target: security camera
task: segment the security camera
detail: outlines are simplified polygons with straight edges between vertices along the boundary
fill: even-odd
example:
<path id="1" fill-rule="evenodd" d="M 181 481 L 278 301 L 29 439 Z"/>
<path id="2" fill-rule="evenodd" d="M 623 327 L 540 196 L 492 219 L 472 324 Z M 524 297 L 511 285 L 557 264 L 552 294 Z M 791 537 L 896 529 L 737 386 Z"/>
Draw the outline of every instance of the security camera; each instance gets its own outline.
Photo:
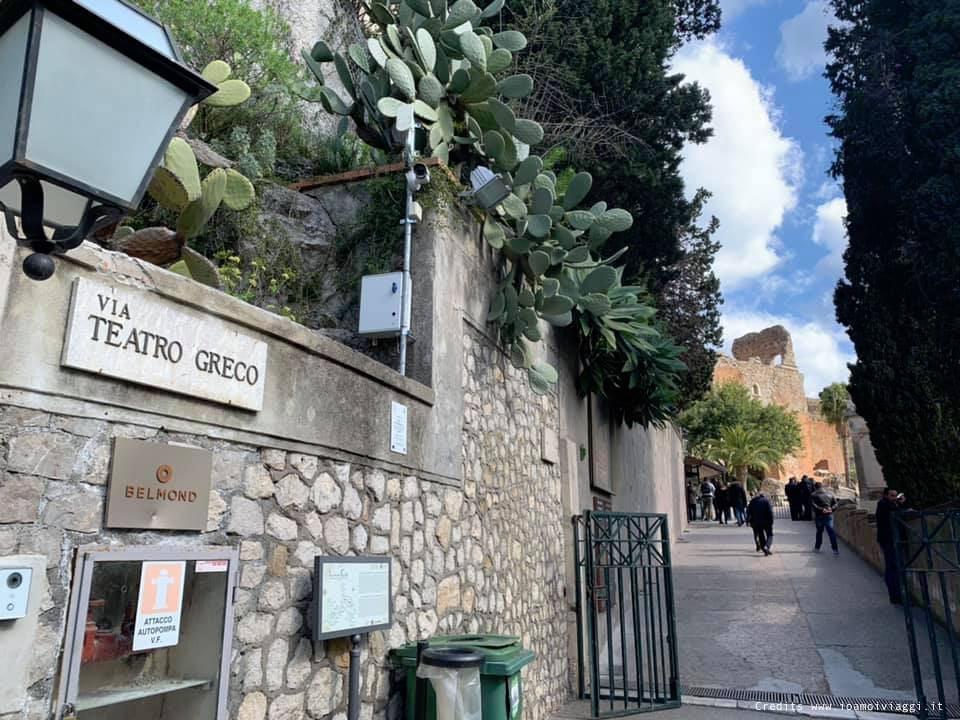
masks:
<path id="1" fill-rule="evenodd" d="M 7 578 L 7 587 L 11 589 L 19 588 L 22 583 L 23 579 L 22 573 L 17 572 L 12 572 Z"/>
<path id="2" fill-rule="evenodd" d="M 429 170 L 425 164 L 421 162 L 413 163 L 413 167 L 407 172 L 406 177 L 408 188 L 413 192 L 419 191 L 423 185 L 430 182 L 430 174 Z"/>

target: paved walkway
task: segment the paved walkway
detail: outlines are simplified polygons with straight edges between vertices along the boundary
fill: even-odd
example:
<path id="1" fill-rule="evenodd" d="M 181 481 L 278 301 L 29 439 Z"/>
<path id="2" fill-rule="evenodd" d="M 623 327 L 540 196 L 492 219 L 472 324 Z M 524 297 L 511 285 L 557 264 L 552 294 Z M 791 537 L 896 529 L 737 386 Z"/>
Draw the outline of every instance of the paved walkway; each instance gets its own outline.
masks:
<path id="1" fill-rule="evenodd" d="M 713 706 L 686 705 L 677 709 L 659 711 L 644 715 L 652 720 L 784 720 L 784 714 L 761 712 L 756 712 L 752 710 L 740 710 L 736 708 L 725 708 Z M 552 720 L 586 720 L 590 718 L 589 701 L 570 703 L 553 716 Z M 888 716 L 882 720 L 889 720 Z"/>
<path id="2" fill-rule="evenodd" d="M 882 698 L 913 699 L 913 679 L 902 608 L 889 604 L 881 576 L 841 542 L 840 557 L 833 557 L 825 536 L 824 553 L 813 554 L 814 523 L 776 520 L 772 557 L 755 553 L 752 532 L 746 527 L 697 522 L 674 547 L 673 555 L 681 677 L 683 685 Z M 950 687 L 947 699 L 956 699 L 956 688 Z M 935 694 L 932 679 L 927 685 L 928 696 Z M 918 614 L 919 632 L 927 632 Z"/>

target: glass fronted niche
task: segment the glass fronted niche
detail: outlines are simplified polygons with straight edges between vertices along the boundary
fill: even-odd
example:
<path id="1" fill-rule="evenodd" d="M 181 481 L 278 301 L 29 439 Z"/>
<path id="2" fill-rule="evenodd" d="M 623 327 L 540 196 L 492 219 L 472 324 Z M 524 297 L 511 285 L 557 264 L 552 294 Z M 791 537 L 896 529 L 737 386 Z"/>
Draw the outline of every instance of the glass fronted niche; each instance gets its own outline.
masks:
<path id="1" fill-rule="evenodd" d="M 226 718 L 226 694 L 233 613 L 232 599 L 238 556 L 234 549 L 121 548 L 110 550 L 98 547 L 78 549 L 76 581 L 72 591 L 67 643 L 64 655 L 60 698 L 61 718 L 84 720 L 217 720 Z"/>

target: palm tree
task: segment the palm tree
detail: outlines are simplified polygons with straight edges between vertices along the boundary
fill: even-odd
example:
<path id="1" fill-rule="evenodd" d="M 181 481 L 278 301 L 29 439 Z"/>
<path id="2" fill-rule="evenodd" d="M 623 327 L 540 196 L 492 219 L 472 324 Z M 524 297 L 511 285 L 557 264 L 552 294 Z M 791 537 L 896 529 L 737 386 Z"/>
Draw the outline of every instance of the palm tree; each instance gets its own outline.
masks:
<path id="1" fill-rule="evenodd" d="M 713 460 L 722 462 L 725 466 L 733 471 L 737 479 L 746 489 L 749 470 L 765 470 L 778 464 L 781 459 L 776 451 L 768 446 L 759 430 L 739 424 L 722 428 L 719 437 L 708 445 Z"/>
<path id="2" fill-rule="evenodd" d="M 839 383 L 833 383 L 822 390 L 819 395 L 821 406 L 821 413 L 826 420 L 834 426 L 841 440 L 844 468 L 845 486 L 850 484 L 847 444 L 848 431 L 847 420 L 850 414 L 849 410 L 850 400 L 846 385 Z"/>

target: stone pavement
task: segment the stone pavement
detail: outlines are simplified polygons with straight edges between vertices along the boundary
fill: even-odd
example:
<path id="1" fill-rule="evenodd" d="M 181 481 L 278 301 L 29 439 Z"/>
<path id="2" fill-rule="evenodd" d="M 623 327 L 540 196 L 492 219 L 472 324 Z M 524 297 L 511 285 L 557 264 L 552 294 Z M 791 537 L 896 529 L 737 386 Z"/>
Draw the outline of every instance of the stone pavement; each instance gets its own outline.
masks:
<path id="1" fill-rule="evenodd" d="M 915 698 L 910 659 L 902 608 L 889 604 L 882 578 L 840 541 L 840 557 L 833 557 L 826 537 L 822 554 L 813 554 L 814 523 L 776 519 L 772 557 L 756 553 L 750 528 L 697 522 L 673 548 L 681 681 L 683 685 L 910 700 Z M 927 629 L 917 613 L 918 631 L 925 638 Z M 928 698 L 935 693 L 932 678 L 926 685 Z M 925 675 L 931 678 L 929 657 L 924 658 Z M 956 688 L 948 688 L 948 700 L 956 700 Z"/>

